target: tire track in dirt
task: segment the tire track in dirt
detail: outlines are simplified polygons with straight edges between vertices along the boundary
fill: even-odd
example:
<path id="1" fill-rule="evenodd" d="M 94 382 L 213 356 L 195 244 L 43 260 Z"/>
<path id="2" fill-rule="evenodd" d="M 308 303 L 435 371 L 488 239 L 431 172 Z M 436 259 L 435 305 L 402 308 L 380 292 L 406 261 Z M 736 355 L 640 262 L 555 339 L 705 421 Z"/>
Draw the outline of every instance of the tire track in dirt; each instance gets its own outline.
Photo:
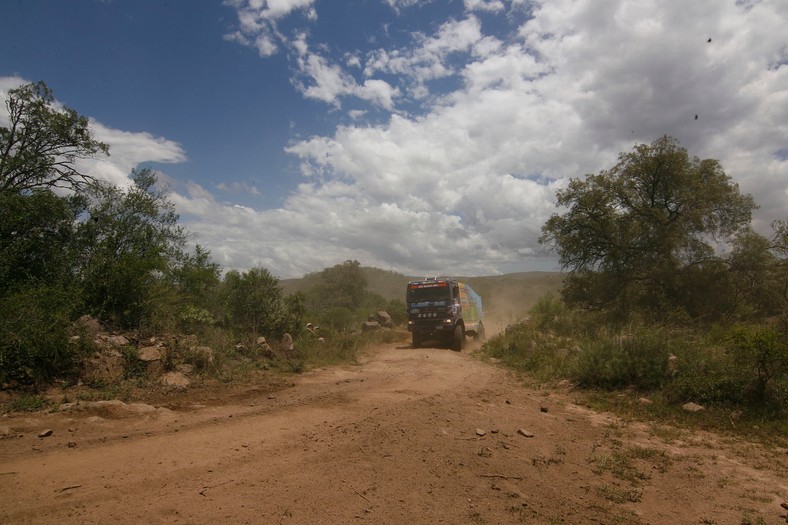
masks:
<path id="1" fill-rule="evenodd" d="M 758 459 L 758 479 L 742 468 L 718 469 L 735 455 L 724 443 L 664 443 L 650 434 L 646 425 L 621 422 L 576 405 L 570 392 L 526 389 L 511 373 L 480 361 L 468 354 L 430 348 L 415 350 L 401 342 L 373 350 L 356 365 L 310 371 L 294 379 L 294 385 L 274 392 L 262 387 L 228 399 L 229 403 L 161 413 L 162 417 L 136 416 L 89 425 L 89 414 L 65 413 L 46 416 L 58 434 L 69 426 L 78 430 L 79 447 L 47 445 L 31 450 L 32 436 L 0 441 L 0 523 L 254 523 L 331 524 L 360 523 L 629 523 L 633 524 L 718 523 L 739 523 L 746 512 L 779 520 L 779 499 L 785 497 L 785 463 L 762 449 L 748 457 Z M 737 464 L 746 465 L 747 457 L 735 457 Z M 519 435 L 518 429 L 527 430 L 533 437 Z"/>

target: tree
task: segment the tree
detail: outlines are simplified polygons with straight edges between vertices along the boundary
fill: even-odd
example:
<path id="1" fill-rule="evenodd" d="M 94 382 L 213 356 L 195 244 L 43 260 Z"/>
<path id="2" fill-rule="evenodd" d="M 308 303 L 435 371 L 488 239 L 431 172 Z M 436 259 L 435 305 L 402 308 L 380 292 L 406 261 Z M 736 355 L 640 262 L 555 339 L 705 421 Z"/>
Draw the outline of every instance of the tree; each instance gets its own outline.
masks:
<path id="1" fill-rule="evenodd" d="M 69 342 L 71 322 L 79 304 L 79 296 L 75 278 L 75 267 L 77 218 L 84 209 L 84 199 L 78 196 L 60 197 L 48 190 L 37 189 L 25 194 L 0 191 L 0 383 L 13 382 L 27 383 L 47 380 L 74 371 L 73 359 L 79 349 Z"/>
<path id="2" fill-rule="evenodd" d="M 101 186 L 94 201 L 88 209 L 89 216 L 80 227 L 82 261 L 80 267 L 84 299 L 89 310 L 100 318 L 126 326 L 134 326 L 145 319 L 151 311 L 154 287 L 167 273 L 171 264 L 182 250 L 187 235 L 177 223 L 178 219 L 172 202 L 168 200 L 164 191 L 156 186 L 156 176 L 149 168 L 132 172 L 133 186 L 124 190 L 114 186 Z"/>
<path id="3" fill-rule="evenodd" d="M 234 269 L 227 273 L 224 280 L 227 308 L 231 324 L 256 336 L 262 334 L 267 336 L 280 335 L 285 317 L 285 309 L 282 299 L 282 291 L 278 280 L 266 268 L 254 268 L 246 272 L 240 273 Z"/>
<path id="4" fill-rule="evenodd" d="M 733 248 L 727 259 L 729 270 L 731 275 L 732 289 L 735 293 L 736 305 L 741 308 L 746 308 L 762 316 L 772 315 L 779 311 L 784 301 L 783 291 L 785 284 L 785 278 L 784 269 L 780 269 L 780 262 L 776 255 L 770 251 L 770 244 L 768 239 L 751 230 L 745 230 L 734 239 Z"/>
<path id="5" fill-rule="evenodd" d="M 557 250 L 561 265 L 570 272 L 563 294 L 568 302 L 588 307 L 607 308 L 616 306 L 623 315 L 633 308 L 655 309 L 682 305 L 686 301 L 683 277 L 708 267 L 716 269 L 719 259 L 714 248 L 714 243 L 728 241 L 748 227 L 755 204 L 749 195 L 741 195 L 737 186 L 724 172 L 718 160 L 693 158 L 672 138 L 665 136 L 648 145 L 637 145 L 632 152 L 620 154 L 618 163 L 611 169 L 582 179 L 572 179 L 567 188 L 557 192 L 557 205 L 569 209 L 564 214 L 553 214 L 543 227 L 541 242 Z"/>
<path id="6" fill-rule="evenodd" d="M 774 235 L 770 244 L 770 248 L 778 259 L 777 266 L 778 273 L 781 277 L 781 284 L 780 288 L 784 305 L 788 300 L 788 220 L 775 220 L 772 224 Z"/>
<path id="7" fill-rule="evenodd" d="M 18 192 L 39 188 L 62 187 L 76 189 L 94 181 L 91 176 L 79 172 L 73 164 L 78 159 L 95 158 L 99 153 L 107 155 L 109 150 L 107 145 L 94 139 L 90 130 L 88 119 L 69 108 L 58 109 L 54 107 L 54 96 L 43 81 L 24 85 L 9 91 L 6 103 L 9 119 L 9 127 L 0 127 L 0 191 L 13 191 Z"/>
<path id="8" fill-rule="evenodd" d="M 348 260 L 343 263 L 324 269 L 321 273 L 321 283 L 316 289 L 317 301 L 321 307 L 335 307 L 351 309 L 358 309 L 362 304 L 366 293 L 367 281 L 362 271 L 358 260 Z"/>
<path id="9" fill-rule="evenodd" d="M 213 304 L 212 298 L 220 281 L 221 270 L 219 265 L 212 260 L 210 251 L 197 244 L 194 253 L 180 253 L 175 256 L 169 272 L 169 279 L 178 292 L 183 301 L 192 306 L 208 310 Z"/>
<path id="10" fill-rule="evenodd" d="M 85 199 L 75 195 L 61 197 L 47 190 L 35 190 L 24 195 L 11 192 L 0 192 L 0 297 L 13 290 L 36 284 L 62 288 L 70 283 L 73 277 L 76 252 L 76 241 L 77 219 L 86 207 Z"/>

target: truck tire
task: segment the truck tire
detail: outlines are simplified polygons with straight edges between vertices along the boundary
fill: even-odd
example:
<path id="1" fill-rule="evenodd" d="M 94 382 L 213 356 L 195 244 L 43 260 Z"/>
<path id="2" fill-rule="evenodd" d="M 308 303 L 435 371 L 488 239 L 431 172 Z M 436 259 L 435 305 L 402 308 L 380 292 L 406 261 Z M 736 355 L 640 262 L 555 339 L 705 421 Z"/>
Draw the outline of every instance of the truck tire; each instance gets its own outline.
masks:
<path id="1" fill-rule="evenodd" d="M 482 343 L 485 339 L 485 332 L 484 327 L 481 321 L 479 321 L 476 332 L 474 338 L 476 340 Z"/>
<path id="2" fill-rule="evenodd" d="M 413 348 L 420 348 L 422 345 L 422 338 L 421 334 L 416 334 L 418 333 L 414 332 L 412 334 L 412 344 Z"/>
<path id="3" fill-rule="evenodd" d="M 464 328 L 459 322 L 455 327 L 453 332 L 452 337 L 450 344 L 451 349 L 458 352 L 462 350 L 465 337 Z"/>

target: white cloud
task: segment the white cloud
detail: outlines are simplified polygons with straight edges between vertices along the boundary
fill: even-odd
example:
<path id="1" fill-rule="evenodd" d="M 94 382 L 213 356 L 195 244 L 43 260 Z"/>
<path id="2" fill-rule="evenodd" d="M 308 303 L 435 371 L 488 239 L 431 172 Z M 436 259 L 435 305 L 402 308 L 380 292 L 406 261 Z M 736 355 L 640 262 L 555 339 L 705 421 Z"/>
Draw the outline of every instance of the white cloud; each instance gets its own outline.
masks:
<path id="1" fill-rule="evenodd" d="M 89 119 L 89 126 L 94 138 L 109 145 L 109 156 L 98 155 L 95 159 L 78 159 L 75 163 L 75 169 L 116 185 L 127 185 L 130 181 L 129 176 L 133 168 L 144 162 L 177 163 L 186 161 L 186 155 L 181 145 L 176 142 L 144 132 L 129 132 L 111 128 L 93 119 Z M 4 99 L 8 90 L 30 82 L 18 77 L 0 77 L 0 92 Z M 1 112 L 0 125 L 7 125 L 5 112 Z M 54 107 L 62 109 L 63 103 L 55 100 Z"/>
<path id="2" fill-rule="evenodd" d="M 238 18 L 238 29 L 225 35 L 225 39 L 236 42 L 242 45 L 256 48 L 261 57 L 267 57 L 277 53 L 281 44 L 290 45 L 286 37 L 279 32 L 277 24 L 280 20 L 291 15 L 296 12 L 301 12 L 309 22 L 317 19 L 317 13 L 313 6 L 315 0 L 226 0 L 224 4 L 233 8 Z"/>
<path id="3" fill-rule="evenodd" d="M 499 0 L 464 0 L 466 10 L 471 11 L 482 11 L 499 12 L 505 10 L 505 5 L 503 1 Z"/>
<path id="4" fill-rule="evenodd" d="M 178 163 L 186 161 L 186 155 L 179 143 L 160 137 L 156 137 L 146 132 L 128 132 L 110 128 L 92 119 L 90 125 L 96 139 L 109 145 L 110 156 L 96 159 L 79 161 L 77 167 L 97 177 L 117 185 L 125 185 L 129 181 L 128 177 L 132 170 L 142 163 L 148 162 L 167 163 Z"/>
<path id="5" fill-rule="evenodd" d="M 296 87 L 307 97 L 317 99 L 336 107 L 340 106 L 340 97 L 353 92 L 358 88 L 354 78 L 345 72 L 337 65 L 331 64 L 324 58 L 316 54 L 311 54 L 298 59 L 299 69 L 312 81 L 308 86 L 300 82 L 295 82 Z"/>
<path id="6" fill-rule="evenodd" d="M 454 68 L 447 61 L 454 53 L 469 53 L 483 40 L 480 21 L 473 16 L 459 21 L 451 20 L 441 25 L 434 37 L 419 34 L 413 35 L 417 46 L 411 49 L 396 49 L 392 50 L 378 49 L 368 55 L 363 74 L 369 77 L 379 72 L 398 75 L 415 83 L 410 92 L 414 93 L 421 92 L 425 82 L 449 76 L 455 73 Z M 489 41 L 484 45 L 489 48 Z"/>
<path id="7" fill-rule="evenodd" d="M 385 125 L 340 126 L 332 136 L 315 137 L 291 145 L 287 150 L 300 158 L 305 173 L 327 183 L 310 187 L 309 206 L 344 218 L 336 230 L 353 235 L 335 234 L 335 242 L 379 255 L 385 252 L 387 262 L 421 273 L 435 267 L 448 272 L 501 270 L 524 260 L 534 265 L 547 264 L 537 240 L 541 226 L 554 210 L 553 195 L 568 179 L 612 167 L 618 153 L 668 134 L 677 138 L 694 155 L 719 159 L 730 175 L 762 205 L 755 218 L 762 232 L 772 218 L 788 217 L 788 162 L 776 153 L 788 143 L 788 67 L 784 56 L 788 38 L 782 29 L 786 19 L 776 4 L 760 3 L 747 8 L 707 1 L 688 7 L 679 2 L 606 2 L 559 0 L 535 4 L 534 17 L 520 28 L 520 39 L 502 44 L 496 35 L 483 35 L 476 18 L 446 22 L 432 37 L 422 36 L 414 49 L 378 50 L 365 63 L 368 76 L 380 71 L 409 78 L 427 79 L 454 74 L 443 62 L 448 53 L 468 51 L 491 39 L 482 52 L 469 55 L 461 74 L 465 86 L 442 97 L 422 116 L 393 115 Z M 341 204 L 332 205 L 327 189 L 338 184 L 348 193 Z M 375 233 L 383 227 L 378 217 L 386 217 L 386 248 L 374 245 Z M 289 203 L 291 212 L 308 208 L 299 192 Z"/>
<path id="8" fill-rule="evenodd" d="M 380 79 L 366 79 L 363 84 L 358 84 L 353 76 L 342 69 L 339 65 L 330 63 L 326 58 L 310 53 L 298 59 L 298 66 L 306 80 L 295 79 L 293 83 L 305 97 L 320 100 L 327 103 L 336 108 L 340 107 L 342 98 L 352 96 L 393 112 L 395 99 L 401 95 L 399 89 Z"/>
<path id="9" fill-rule="evenodd" d="M 245 183 L 235 181 L 228 184 L 223 182 L 216 185 L 216 188 L 227 193 L 238 195 L 239 194 L 252 195 L 259 196 L 261 193 L 256 186 Z"/>
<path id="10" fill-rule="evenodd" d="M 433 34 L 414 34 L 410 46 L 349 50 L 336 59 L 326 42 L 308 42 L 311 33 L 301 29 L 286 36 L 277 32 L 278 22 L 299 12 L 315 24 L 317 4 L 307 1 L 279 3 L 249 0 L 233 2 L 240 15 L 236 41 L 257 46 L 263 56 L 287 45 L 298 76 L 293 85 L 305 96 L 337 109 L 349 97 L 374 106 L 333 113 L 346 122 L 329 133 L 293 142 L 286 149 L 301 165 L 304 180 L 278 209 L 257 210 L 244 203 L 219 201 L 212 192 L 193 182 L 172 196 L 187 225 L 223 266 L 243 269 L 262 264 L 281 277 L 296 276 L 354 258 L 363 263 L 417 275 L 430 273 L 485 274 L 526 269 L 553 269 L 556 262 L 537 243 L 541 227 L 554 210 L 554 193 L 570 179 L 612 167 L 619 153 L 671 134 L 693 155 L 719 159 L 728 174 L 762 206 L 755 214 L 756 224 L 764 234 L 771 219 L 788 217 L 788 62 L 787 1 L 739 2 L 659 0 L 548 0 L 532 1 L 465 0 L 466 18 L 437 21 Z M 111 162 L 118 162 L 117 180 L 143 159 L 177 163 L 186 155 L 176 143 L 148 135 L 105 130 L 113 141 Z M 488 16 L 503 25 L 512 21 L 515 7 L 532 16 L 521 25 L 491 34 Z M 415 6 L 412 0 L 385 0 L 395 10 Z M 244 188 L 241 183 L 223 183 L 227 193 Z M 415 97 L 422 106 L 407 105 Z"/>

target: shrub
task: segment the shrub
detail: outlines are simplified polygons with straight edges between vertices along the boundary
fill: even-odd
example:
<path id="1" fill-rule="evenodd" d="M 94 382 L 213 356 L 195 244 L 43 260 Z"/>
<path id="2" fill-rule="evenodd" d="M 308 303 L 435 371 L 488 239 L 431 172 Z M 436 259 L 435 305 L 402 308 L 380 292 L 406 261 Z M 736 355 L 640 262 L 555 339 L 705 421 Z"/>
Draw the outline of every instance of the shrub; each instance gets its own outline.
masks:
<path id="1" fill-rule="evenodd" d="M 24 384 L 44 382 L 53 378 L 76 373 L 76 356 L 79 346 L 69 344 L 70 314 L 73 308 L 72 295 L 68 290 L 45 287 L 24 289 L 0 299 L 0 381 L 5 382 L 14 381 Z"/>
<path id="2" fill-rule="evenodd" d="M 708 405 L 721 404 L 742 404 L 745 400 L 746 378 L 741 369 L 735 365 L 728 355 L 720 348 L 699 343 L 696 345 L 688 346 L 676 352 L 677 360 L 677 366 L 676 373 L 665 386 L 663 392 L 665 397 L 669 402 L 681 404 L 691 401 Z"/>
<path id="3" fill-rule="evenodd" d="M 661 330 L 646 328 L 639 328 L 630 335 L 602 338 L 587 342 L 575 361 L 571 376 L 580 386 L 609 389 L 632 387 L 641 390 L 650 390 L 660 387 L 667 377 L 669 352 L 668 345 L 668 337 Z"/>
<path id="4" fill-rule="evenodd" d="M 769 326 L 749 325 L 735 325 L 731 331 L 728 341 L 727 348 L 735 364 L 743 370 L 749 377 L 749 390 L 755 402 L 774 401 L 783 404 L 786 400 L 784 393 L 785 378 L 788 373 L 788 340 L 785 334 Z"/>

